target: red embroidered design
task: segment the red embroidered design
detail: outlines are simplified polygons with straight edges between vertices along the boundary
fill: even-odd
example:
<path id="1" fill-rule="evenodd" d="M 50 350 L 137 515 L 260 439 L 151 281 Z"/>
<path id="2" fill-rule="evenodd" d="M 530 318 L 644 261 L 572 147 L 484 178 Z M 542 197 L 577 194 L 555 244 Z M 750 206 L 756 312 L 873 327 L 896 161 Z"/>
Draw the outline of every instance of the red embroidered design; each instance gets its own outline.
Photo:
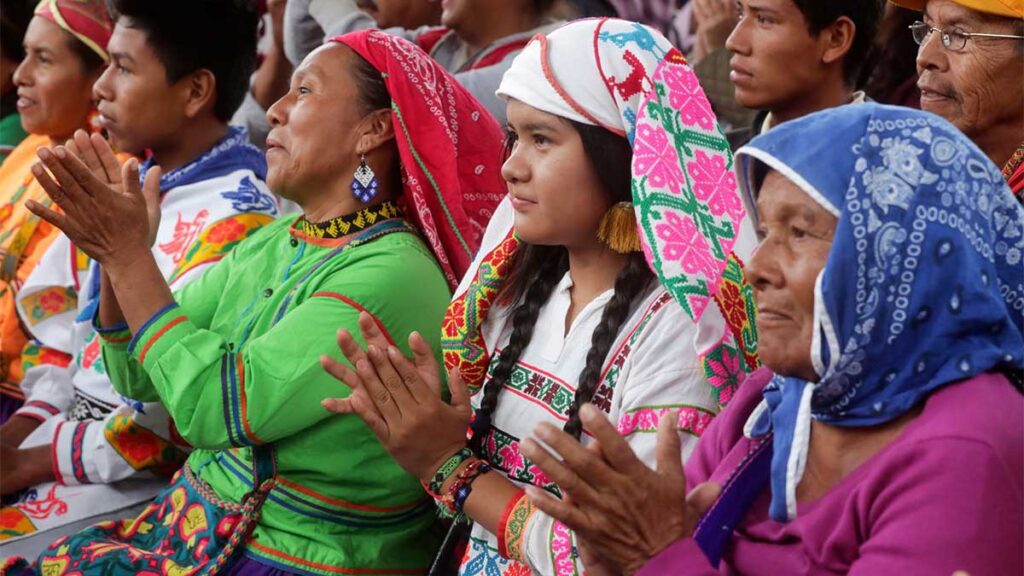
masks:
<path id="1" fill-rule="evenodd" d="M 93 337 L 83 352 L 81 364 L 84 369 L 90 369 L 92 366 L 100 355 L 100 342 L 98 338 Z"/>
<path id="2" fill-rule="evenodd" d="M 631 71 L 627 78 L 621 82 L 617 82 L 609 77 L 606 81 L 610 88 L 616 89 L 623 100 L 627 101 L 632 97 L 645 91 L 644 86 L 644 81 L 648 78 L 642 62 L 631 51 L 626 51 L 623 56 L 623 60 L 630 66 Z"/>
<path id="3" fill-rule="evenodd" d="M 192 221 L 184 220 L 181 214 L 178 214 L 173 237 L 169 242 L 159 245 L 160 250 L 171 257 L 175 264 L 179 263 L 193 243 L 202 229 L 209 213 L 206 209 L 202 209 Z"/>
<path id="4" fill-rule="evenodd" d="M 54 484 L 50 489 L 45 499 L 30 501 L 14 505 L 28 516 L 35 519 L 46 519 L 55 514 L 60 517 L 68 512 L 68 504 L 55 495 L 58 485 Z"/>

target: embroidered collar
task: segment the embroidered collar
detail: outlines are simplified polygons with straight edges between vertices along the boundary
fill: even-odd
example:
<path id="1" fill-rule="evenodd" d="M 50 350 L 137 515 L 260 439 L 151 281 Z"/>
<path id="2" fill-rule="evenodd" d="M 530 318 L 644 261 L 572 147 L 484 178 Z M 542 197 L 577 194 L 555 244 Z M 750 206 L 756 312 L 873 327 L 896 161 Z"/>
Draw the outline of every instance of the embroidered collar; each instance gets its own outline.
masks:
<path id="1" fill-rule="evenodd" d="M 319 239 L 337 239 L 352 233 L 362 231 L 383 220 L 400 217 L 402 212 L 394 202 L 386 201 L 380 204 L 359 210 L 360 211 L 317 223 L 310 222 L 303 217 L 299 219 L 297 224 L 307 236 Z"/>

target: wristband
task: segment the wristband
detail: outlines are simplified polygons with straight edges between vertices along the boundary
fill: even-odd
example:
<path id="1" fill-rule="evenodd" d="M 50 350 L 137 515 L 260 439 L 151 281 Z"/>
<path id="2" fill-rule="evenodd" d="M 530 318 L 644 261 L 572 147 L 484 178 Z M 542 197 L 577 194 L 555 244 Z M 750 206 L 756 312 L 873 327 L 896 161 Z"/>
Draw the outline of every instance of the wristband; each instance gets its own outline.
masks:
<path id="1" fill-rule="evenodd" d="M 432 495 L 440 495 L 444 483 L 458 468 L 462 463 L 473 455 L 472 451 L 466 446 L 458 452 L 447 459 L 439 468 L 427 486 L 428 492 Z"/>

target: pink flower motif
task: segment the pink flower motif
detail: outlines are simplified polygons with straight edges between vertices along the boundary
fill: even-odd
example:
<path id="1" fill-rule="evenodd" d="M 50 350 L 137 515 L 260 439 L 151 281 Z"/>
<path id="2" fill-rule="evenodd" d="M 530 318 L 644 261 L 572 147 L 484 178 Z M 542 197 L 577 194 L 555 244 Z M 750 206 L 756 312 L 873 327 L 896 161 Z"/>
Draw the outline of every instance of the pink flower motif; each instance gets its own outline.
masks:
<path id="1" fill-rule="evenodd" d="M 721 216 L 726 212 L 731 219 L 738 220 L 743 217 L 743 209 L 736 191 L 736 179 L 732 171 L 726 168 L 725 158 L 720 154 L 709 155 L 699 149 L 696 153 L 696 161 L 687 163 L 687 170 L 694 181 L 694 191 L 697 198 L 706 204 L 715 216 Z"/>
<path id="2" fill-rule="evenodd" d="M 498 453 L 501 459 L 503 465 L 508 471 L 510 475 L 518 474 L 526 469 L 524 458 L 518 449 L 518 446 L 509 445 L 500 449 Z"/>
<path id="3" fill-rule="evenodd" d="M 688 67 L 681 65 L 663 67 L 663 80 L 669 91 L 669 103 L 672 108 L 679 110 L 681 119 L 686 124 L 690 126 L 697 125 L 706 130 L 713 130 L 715 117 L 710 104 L 701 88 L 697 77 Z"/>
<path id="4" fill-rule="evenodd" d="M 731 352 L 729 348 L 723 346 L 720 361 L 707 356 L 707 364 L 710 369 L 709 382 L 716 391 L 719 403 L 724 406 L 729 403 L 739 383 L 740 365 L 738 354 Z"/>
<path id="5" fill-rule="evenodd" d="M 640 175 L 647 175 L 649 184 L 655 188 L 667 188 L 674 194 L 678 195 L 684 179 L 679 160 L 674 147 L 669 141 L 665 132 L 659 129 L 654 129 L 648 124 L 640 124 L 635 138 L 634 155 L 634 172 Z"/>
<path id="6" fill-rule="evenodd" d="M 700 274 L 707 278 L 715 278 L 718 273 L 718 263 L 711 253 L 707 241 L 701 234 L 693 220 L 689 217 L 681 218 L 676 213 L 665 211 L 666 222 L 656 226 L 656 233 L 663 242 L 661 250 L 663 260 L 678 262 L 687 274 Z"/>
<path id="7" fill-rule="evenodd" d="M 552 527 L 550 544 L 556 576 L 570 576 L 578 573 L 575 567 L 573 537 L 570 529 L 560 522 L 556 521 Z"/>

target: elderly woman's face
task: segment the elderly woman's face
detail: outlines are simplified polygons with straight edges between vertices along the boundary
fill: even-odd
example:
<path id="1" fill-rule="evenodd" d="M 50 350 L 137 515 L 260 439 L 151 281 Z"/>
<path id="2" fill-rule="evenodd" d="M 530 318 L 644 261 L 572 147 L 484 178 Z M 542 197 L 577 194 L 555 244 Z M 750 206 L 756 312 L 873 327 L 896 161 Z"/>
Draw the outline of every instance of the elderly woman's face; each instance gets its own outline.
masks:
<path id="1" fill-rule="evenodd" d="M 765 365 L 778 374 L 816 381 L 818 377 L 811 361 L 811 355 L 816 281 L 826 262 L 838 220 L 792 182 L 774 171 L 770 171 L 760 189 L 757 204 L 761 242 L 746 266 L 746 276 L 753 287 L 758 310 L 756 322 L 759 336 L 758 352 Z"/>
<path id="2" fill-rule="evenodd" d="M 361 110 L 356 78 L 352 71 L 357 54 L 346 46 L 332 42 L 313 51 L 294 72 L 289 92 L 268 110 L 268 119 L 272 127 L 267 140 L 268 185 L 276 194 L 301 202 L 310 190 L 318 190 L 331 183 L 349 179 L 360 158 L 355 150 L 358 138 L 357 127 L 366 115 Z"/>
<path id="3" fill-rule="evenodd" d="M 922 109 L 943 116 L 973 139 L 1003 122 L 1019 123 L 1024 109 L 1024 83 L 1021 79 L 1021 71 L 1024 67 L 1024 47 L 1020 39 L 970 38 L 962 51 L 954 52 L 943 48 L 939 34 L 933 33 L 919 49 L 917 60 Z M 929 0 L 922 20 L 935 28 L 967 32 L 1017 35 L 1021 31 L 1012 19 L 987 15 L 964 7 L 951 0 Z"/>

